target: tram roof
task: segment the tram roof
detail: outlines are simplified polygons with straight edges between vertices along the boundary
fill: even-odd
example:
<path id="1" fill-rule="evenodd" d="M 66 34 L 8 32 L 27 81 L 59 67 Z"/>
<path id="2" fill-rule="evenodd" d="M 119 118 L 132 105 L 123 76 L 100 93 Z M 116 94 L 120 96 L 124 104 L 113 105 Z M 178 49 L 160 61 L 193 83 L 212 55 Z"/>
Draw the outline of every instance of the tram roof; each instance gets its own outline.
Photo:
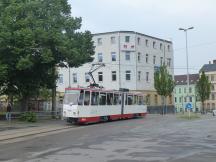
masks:
<path id="1" fill-rule="evenodd" d="M 66 90 L 64 91 L 71 90 L 85 90 L 99 92 L 112 92 L 115 93 L 122 92 L 124 91 L 116 90 L 108 90 L 100 88 L 94 88 L 88 87 L 90 88 L 86 87 L 69 87 L 64 89 Z M 131 94 L 138 94 L 136 95 L 141 94 L 143 93 L 139 92 L 134 92 L 130 91 L 126 93 Z"/>

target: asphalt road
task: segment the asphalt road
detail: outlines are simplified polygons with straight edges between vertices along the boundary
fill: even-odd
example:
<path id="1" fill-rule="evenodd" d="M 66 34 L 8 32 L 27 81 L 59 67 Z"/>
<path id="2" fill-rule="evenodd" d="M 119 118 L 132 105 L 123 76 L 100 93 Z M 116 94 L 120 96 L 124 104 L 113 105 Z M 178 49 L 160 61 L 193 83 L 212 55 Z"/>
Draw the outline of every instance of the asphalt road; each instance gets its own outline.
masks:
<path id="1" fill-rule="evenodd" d="M 7 143 L 0 143 L 0 161 L 17 162 L 21 162 L 25 161 L 30 162 L 61 162 L 59 161 L 68 162 L 216 162 L 216 117 L 210 116 L 205 116 L 201 119 L 190 121 L 176 118 L 174 115 L 168 115 L 164 117 L 157 115 L 150 115 L 145 118 L 119 121 L 91 125 L 87 126 L 75 127 L 64 131 L 20 139 Z"/>

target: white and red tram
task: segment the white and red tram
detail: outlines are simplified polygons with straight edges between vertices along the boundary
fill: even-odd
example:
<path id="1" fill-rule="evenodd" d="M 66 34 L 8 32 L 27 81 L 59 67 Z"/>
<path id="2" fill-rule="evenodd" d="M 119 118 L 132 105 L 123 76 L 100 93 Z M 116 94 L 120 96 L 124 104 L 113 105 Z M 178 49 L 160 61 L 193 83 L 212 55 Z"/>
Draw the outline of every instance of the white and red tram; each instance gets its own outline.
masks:
<path id="1" fill-rule="evenodd" d="M 144 96 L 140 93 L 135 93 L 122 91 L 110 90 L 105 90 L 98 88 L 65 88 L 65 94 L 63 104 L 63 117 L 67 119 L 68 122 L 73 123 L 77 123 L 82 124 L 98 122 L 103 121 L 123 119 L 130 118 L 145 116 L 147 112 L 147 108 L 144 104 Z"/>

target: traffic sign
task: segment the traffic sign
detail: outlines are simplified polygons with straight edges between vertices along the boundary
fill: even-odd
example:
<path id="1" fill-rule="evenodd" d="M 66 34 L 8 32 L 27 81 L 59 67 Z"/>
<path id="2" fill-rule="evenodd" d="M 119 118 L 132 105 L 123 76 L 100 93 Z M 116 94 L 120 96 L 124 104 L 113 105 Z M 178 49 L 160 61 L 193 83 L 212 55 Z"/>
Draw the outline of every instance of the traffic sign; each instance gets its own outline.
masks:
<path id="1" fill-rule="evenodd" d="M 190 110 L 190 109 L 194 108 L 193 107 L 191 103 L 187 103 L 186 105 L 186 109 Z"/>

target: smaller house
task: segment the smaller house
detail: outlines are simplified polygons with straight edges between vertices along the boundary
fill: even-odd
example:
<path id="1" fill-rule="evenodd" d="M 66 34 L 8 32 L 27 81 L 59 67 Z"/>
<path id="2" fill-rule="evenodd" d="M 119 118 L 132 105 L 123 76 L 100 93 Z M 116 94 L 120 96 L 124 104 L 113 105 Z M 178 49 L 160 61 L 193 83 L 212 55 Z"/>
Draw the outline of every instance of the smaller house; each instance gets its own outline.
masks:
<path id="1" fill-rule="evenodd" d="M 176 87 L 175 85 L 174 94 L 175 104 L 176 112 L 180 112 L 187 111 L 186 107 L 185 109 L 187 103 L 190 102 L 192 105 L 192 110 L 193 112 L 197 112 L 200 111 L 201 105 L 200 101 L 198 101 L 196 91 L 196 83 L 199 79 L 199 74 L 189 74 L 189 89 L 188 91 L 187 84 L 187 75 L 176 75 L 174 76 Z M 189 97 L 189 101 L 187 101 L 187 96 Z"/>
<path id="2" fill-rule="evenodd" d="M 216 60 L 213 60 L 213 63 L 209 62 L 209 64 L 202 65 L 204 66 L 199 70 L 201 76 L 201 72 L 204 71 L 206 76 L 207 76 L 209 81 L 211 84 L 211 91 L 209 99 L 205 101 L 204 106 L 204 107 L 206 111 L 210 111 L 211 113 L 211 111 L 216 109 Z"/>

